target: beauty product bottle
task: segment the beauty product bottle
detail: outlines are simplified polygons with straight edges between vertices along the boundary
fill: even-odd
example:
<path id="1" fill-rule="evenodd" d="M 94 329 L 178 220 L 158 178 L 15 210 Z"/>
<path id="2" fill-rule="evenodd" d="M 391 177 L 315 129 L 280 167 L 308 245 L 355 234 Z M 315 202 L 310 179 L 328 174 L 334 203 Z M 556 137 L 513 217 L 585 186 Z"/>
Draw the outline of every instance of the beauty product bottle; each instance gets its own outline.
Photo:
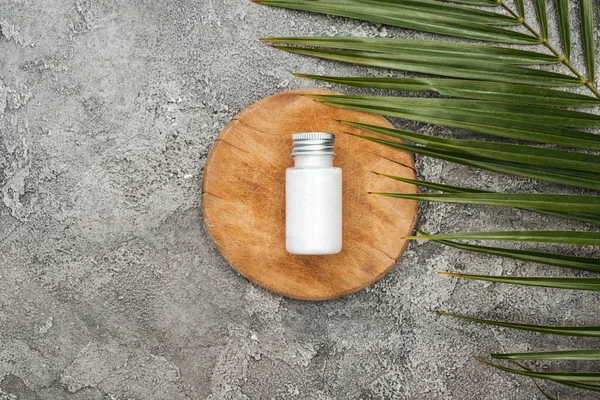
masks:
<path id="1" fill-rule="evenodd" d="M 335 134 L 322 132 L 293 133 L 293 148 L 292 153 L 295 163 L 294 167 L 286 169 L 286 250 L 293 254 L 315 255 L 338 254 L 342 248 L 342 170 L 333 166 L 334 146 Z"/>

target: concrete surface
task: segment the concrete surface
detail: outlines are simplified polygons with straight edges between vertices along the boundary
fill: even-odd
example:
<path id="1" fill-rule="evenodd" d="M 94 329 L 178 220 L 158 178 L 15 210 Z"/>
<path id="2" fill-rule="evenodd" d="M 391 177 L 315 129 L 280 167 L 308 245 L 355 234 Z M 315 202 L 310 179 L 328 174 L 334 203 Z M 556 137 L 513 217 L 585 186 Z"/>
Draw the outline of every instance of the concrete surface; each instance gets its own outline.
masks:
<path id="1" fill-rule="evenodd" d="M 428 243 L 412 244 L 395 270 L 368 290 L 335 301 L 310 303 L 281 298 L 252 285 L 229 268 L 213 247 L 203 227 L 199 201 L 203 166 L 213 139 L 235 113 L 258 99 L 284 89 L 318 85 L 292 77 L 290 71 L 321 73 L 385 73 L 279 53 L 259 43 L 257 37 L 271 35 L 338 34 L 420 36 L 412 32 L 341 19 L 266 8 L 241 0 L 116 1 L 112 0 L 2 0 L 0 10 L 0 399 L 525 399 L 542 398 L 531 380 L 495 372 L 473 360 L 490 352 L 559 349 L 598 345 L 598 341 L 545 336 L 470 324 L 438 316 L 435 311 L 446 310 L 492 318 L 539 323 L 598 324 L 599 296 L 594 294 L 480 284 L 436 276 L 442 270 L 500 274 L 556 274 L 551 268 L 470 254 Z M 565 222 L 518 211 L 456 206 L 423 205 L 419 225 L 428 231 L 569 227 Z M 555 186 L 504 177 L 430 160 L 417 159 L 423 179 L 498 189 L 558 190 Z M 592 399 L 596 396 L 546 385 L 561 398 Z M 574 45 L 576 66 L 582 61 L 578 47 Z"/>

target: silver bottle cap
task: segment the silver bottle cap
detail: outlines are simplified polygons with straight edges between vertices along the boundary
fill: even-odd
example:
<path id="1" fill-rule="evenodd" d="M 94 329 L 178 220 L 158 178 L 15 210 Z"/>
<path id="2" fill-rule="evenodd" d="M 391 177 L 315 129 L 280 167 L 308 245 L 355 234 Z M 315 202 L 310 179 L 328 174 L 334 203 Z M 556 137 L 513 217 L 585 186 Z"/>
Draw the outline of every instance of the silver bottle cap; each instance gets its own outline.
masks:
<path id="1" fill-rule="evenodd" d="M 303 155 L 335 155 L 334 148 L 335 135 L 327 132 L 301 132 L 299 133 L 292 134 L 293 145 L 292 156 Z"/>

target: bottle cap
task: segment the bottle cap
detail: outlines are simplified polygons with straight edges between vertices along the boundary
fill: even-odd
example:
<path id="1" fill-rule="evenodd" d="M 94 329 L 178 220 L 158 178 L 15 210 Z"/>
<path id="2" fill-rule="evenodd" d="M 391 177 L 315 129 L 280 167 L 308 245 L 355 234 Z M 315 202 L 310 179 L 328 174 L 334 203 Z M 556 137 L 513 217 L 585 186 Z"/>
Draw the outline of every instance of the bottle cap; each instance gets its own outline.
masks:
<path id="1" fill-rule="evenodd" d="M 335 155 L 334 148 L 335 135 L 327 132 L 300 132 L 298 133 L 292 134 L 293 145 L 292 156 L 303 155 Z"/>

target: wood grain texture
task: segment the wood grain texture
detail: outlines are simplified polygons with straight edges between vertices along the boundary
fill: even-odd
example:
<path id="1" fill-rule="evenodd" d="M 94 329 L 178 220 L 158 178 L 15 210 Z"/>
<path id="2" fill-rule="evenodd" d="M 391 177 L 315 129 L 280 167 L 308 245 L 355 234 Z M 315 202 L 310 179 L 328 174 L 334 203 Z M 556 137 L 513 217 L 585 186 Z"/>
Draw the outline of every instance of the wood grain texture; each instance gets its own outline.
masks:
<path id="1" fill-rule="evenodd" d="M 384 117 L 327 106 L 301 95 L 305 93 L 333 94 L 329 91 L 312 89 L 286 91 L 261 100 L 236 115 L 219 135 L 210 151 L 204 172 L 202 194 L 202 209 L 206 227 L 216 246 L 228 263 L 249 280 L 269 290 L 289 297 L 310 300 L 332 299 L 358 291 L 379 279 L 393 267 L 407 245 L 407 241 L 402 238 L 413 231 L 418 207 L 417 202 L 369 195 L 368 191 L 416 193 L 417 187 L 376 175 L 373 171 L 411 178 L 416 176 L 412 158 L 409 154 L 345 134 L 344 132 L 367 133 L 341 124 L 335 120 L 349 120 L 391 127 Z M 343 250 L 340 254 L 323 256 L 290 255 L 285 248 L 285 169 L 293 166 L 291 134 L 300 131 L 324 131 L 336 134 L 334 165 L 343 169 Z"/>

